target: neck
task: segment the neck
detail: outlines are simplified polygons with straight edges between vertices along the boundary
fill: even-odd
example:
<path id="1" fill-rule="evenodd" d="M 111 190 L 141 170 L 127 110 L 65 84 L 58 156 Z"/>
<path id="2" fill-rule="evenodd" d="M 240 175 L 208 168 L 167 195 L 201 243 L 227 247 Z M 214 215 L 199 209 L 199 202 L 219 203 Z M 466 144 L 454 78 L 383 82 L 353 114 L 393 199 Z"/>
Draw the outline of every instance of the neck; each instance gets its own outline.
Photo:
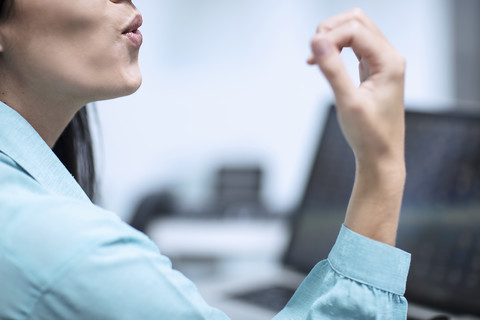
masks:
<path id="1" fill-rule="evenodd" d="M 10 90 L 3 86 L 0 89 L 0 100 L 16 111 L 29 122 L 51 149 L 75 114 L 85 103 L 72 103 L 72 99 L 62 99 L 56 94 L 47 95 L 43 94 L 36 94 L 31 90 Z M 49 97 L 54 97 L 54 99 L 49 99 Z"/>
<path id="2" fill-rule="evenodd" d="M 32 125 L 32 126 L 47 144 L 51 149 L 53 147 L 60 136 L 77 111 L 77 109 L 66 112 L 63 108 L 52 108 L 51 105 L 46 106 L 41 104 L 27 105 L 11 103 L 9 101 L 1 100 L 15 110 Z"/>

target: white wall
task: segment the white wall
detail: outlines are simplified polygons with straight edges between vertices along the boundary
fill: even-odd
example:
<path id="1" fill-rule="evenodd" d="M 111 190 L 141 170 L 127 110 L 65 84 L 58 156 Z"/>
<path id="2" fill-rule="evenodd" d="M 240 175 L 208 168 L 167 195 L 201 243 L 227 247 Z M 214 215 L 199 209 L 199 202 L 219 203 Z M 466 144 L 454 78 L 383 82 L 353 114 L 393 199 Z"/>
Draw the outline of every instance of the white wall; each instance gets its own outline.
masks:
<path id="1" fill-rule="evenodd" d="M 388 38 L 407 59 L 406 99 L 408 103 L 426 105 L 449 101 L 452 97 L 451 78 L 449 0 L 357 1 L 284 0 L 156 0 L 136 2 L 145 19 L 142 29 L 145 39 L 141 54 L 144 84 L 137 93 L 129 97 L 97 103 L 102 133 L 99 146 L 102 204 L 127 219 L 138 197 L 152 188 L 172 186 L 184 196 L 187 203 L 196 203 L 205 192 L 206 179 L 215 166 L 222 163 L 260 162 L 267 170 L 265 198 L 271 209 L 282 211 L 291 208 L 298 200 L 315 142 L 324 107 L 332 98 L 329 88 L 317 69 L 306 65 L 305 61 L 309 55 L 309 42 L 318 23 L 332 15 L 355 6 L 363 8 L 380 27 Z M 354 78 L 357 63 L 347 51 L 345 59 Z"/>

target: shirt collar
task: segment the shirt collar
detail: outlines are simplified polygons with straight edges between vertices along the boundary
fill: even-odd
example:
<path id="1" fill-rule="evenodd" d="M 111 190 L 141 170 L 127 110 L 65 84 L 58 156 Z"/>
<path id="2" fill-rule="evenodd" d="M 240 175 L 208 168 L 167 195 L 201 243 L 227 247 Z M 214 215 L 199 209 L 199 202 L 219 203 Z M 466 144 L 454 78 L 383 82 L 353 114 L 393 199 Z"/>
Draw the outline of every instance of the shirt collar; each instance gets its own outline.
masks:
<path id="1" fill-rule="evenodd" d="M 11 158 L 40 184 L 46 189 L 54 193 L 89 201 L 88 197 L 80 186 L 46 143 L 30 124 L 18 113 L 7 105 L 0 101 L 0 150 Z"/>

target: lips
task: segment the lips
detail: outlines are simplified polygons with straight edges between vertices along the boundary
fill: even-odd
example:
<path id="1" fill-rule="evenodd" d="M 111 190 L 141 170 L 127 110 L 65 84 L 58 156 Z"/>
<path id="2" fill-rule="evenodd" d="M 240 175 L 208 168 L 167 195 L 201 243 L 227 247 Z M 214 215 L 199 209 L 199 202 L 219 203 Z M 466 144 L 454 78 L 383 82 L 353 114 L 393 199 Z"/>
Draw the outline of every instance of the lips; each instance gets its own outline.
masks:
<path id="1" fill-rule="evenodd" d="M 142 15 L 138 14 L 137 14 L 130 22 L 127 27 L 123 30 L 122 34 L 128 38 L 135 47 L 140 47 L 143 41 L 143 37 L 139 29 L 143 23 Z"/>

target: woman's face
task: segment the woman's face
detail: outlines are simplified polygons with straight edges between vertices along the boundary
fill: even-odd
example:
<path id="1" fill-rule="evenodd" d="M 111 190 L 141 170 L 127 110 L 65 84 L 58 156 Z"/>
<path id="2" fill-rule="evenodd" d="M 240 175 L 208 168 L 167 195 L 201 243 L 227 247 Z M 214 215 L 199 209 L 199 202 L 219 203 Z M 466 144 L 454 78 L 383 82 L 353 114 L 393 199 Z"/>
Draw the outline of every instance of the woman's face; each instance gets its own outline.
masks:
<path id="1" fill-rule="evenodd" d="M 4 71 L 12 82 L 26 90 L 46 94 L 56 94 L 65 99 L 75 99 L 82 103 L 86 103 L 130 94 L 136 91 L 141 83 L 141 75 L 138 64 L 138 54 L 142 39 L 138 28 L 141 24 L 141 16 L 130 0 L 14 0 L 13 10 L 10 16 L 0 24 L 0 56 Z"/>

